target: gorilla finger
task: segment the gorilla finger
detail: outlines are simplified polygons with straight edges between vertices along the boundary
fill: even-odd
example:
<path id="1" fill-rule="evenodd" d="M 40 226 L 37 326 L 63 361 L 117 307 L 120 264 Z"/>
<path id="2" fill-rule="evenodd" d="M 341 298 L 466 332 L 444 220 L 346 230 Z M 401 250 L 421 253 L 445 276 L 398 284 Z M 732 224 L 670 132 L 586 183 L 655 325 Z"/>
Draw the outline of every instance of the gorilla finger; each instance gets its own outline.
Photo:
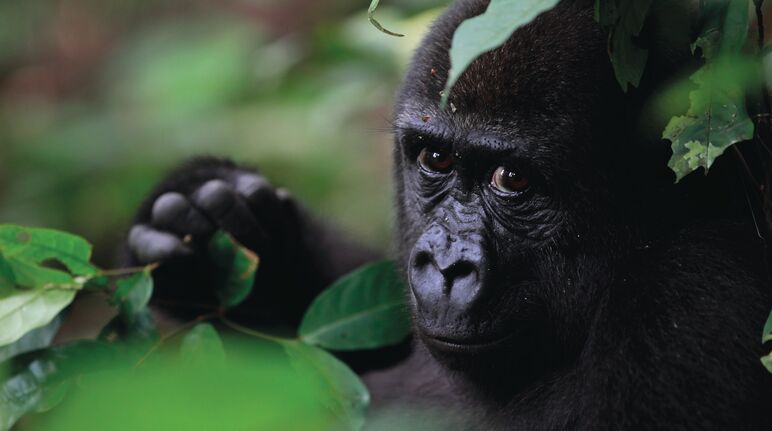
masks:
<path id="1" fill-rule="evenodd" d="M 146 225 L 136 225 L 131 230 L 129 234 L 128 243 L 130 249 L 141 263 L 146 264 L 163 261 L 173 257 L 180 257 L 192 254 L 192 250 L 178 237 L 170 233 L 156 230 Z"/>
<path id="2" fill-rule="evenodd" d="M 201 235 L 209 233 L 215 229 L 212 223 L 181 194 L 173 192 L 169 192 L 162 195 L 155 200 L 152 210 L 152 226 L 162 229 L 168 230 L 181 235 Z"/>
<path id="3" fill-rule="evenodd" d="M 278 207 L 279 201 L 274 188 L 266 178 L 253 174 L 242 174 L 235 179 L 235 189 L 246 201 L 249 207 L 253 209 L 258 214 L 265 215 L 276 212 L 271 210 Z"/>
<path id="4" fill-rule="evenodd" d="M 200 187 L 192 196 L 192 203 L 209 217 L 221 228 L 234 236 L 238 240 L 246 245 L 256 246 L 265 242 L 267 237 L 250 210 L 232 187 L 222 180 L 212 180 Z"/>

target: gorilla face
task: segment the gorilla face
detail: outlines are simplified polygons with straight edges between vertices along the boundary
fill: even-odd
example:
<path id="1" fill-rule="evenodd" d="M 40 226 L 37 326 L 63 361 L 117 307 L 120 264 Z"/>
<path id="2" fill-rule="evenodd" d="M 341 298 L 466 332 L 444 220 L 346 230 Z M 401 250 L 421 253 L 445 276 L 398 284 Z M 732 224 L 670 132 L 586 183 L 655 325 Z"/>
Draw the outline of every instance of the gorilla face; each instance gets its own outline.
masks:
<path id="1" fill-rule="evenodd" d="M 610 219 L 608 181 L 603 160 L 598 154 L 612 132 L 602 130 L 622 114 L 600 103 L 616 100 L 618 91 L 606 56 L 603 37 L 592 18 L 591 8 L 564 3 L 515 33 L 504 46 L 477 59 L 454 87 L 447 110 L 439 110 L 440 93 L 447 76 L 449 40 L 460 21 L 483 12 L 487 1 L 459 1 L 437 22 L 417 54 L 402 89 L 396 108 L 395 170 L 401 262 L 410 286 L 415 322 L 419 335 L 435 355 L 447 357 L 475 355 L 514 346 L 524 347 L 526 340 L 543 343 L 580 337 L 588 325 L 588 316 L 570 312 L 576 309 L 586 310 L 597 298 L 597 287 L 607 284 L 615 230 Z"/>

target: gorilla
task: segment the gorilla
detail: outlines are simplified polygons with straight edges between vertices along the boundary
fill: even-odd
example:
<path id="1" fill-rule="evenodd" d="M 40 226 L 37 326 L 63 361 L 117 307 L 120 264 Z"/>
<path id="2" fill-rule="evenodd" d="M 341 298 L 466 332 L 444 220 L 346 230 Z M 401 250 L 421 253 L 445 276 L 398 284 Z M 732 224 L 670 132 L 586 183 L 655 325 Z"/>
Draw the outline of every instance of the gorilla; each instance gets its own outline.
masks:
<path id="1" fill-rule="evenodd" d="M 503 46 L 478 58 L 464 73 L 451 93 L 452 110 L 438 107 L 449 69 L 449 49 L 455 27 L 486 9 L 487 0 L 457 0 L 433 25 L 416 53 L 397 98 L 394 117 L 395 243 L 397 263 L 407 283 L 415 334 L 406 345 L 347 357 L 371 390 L 374 407 L 419 406 L 464 418 L 450 429 L 513 430 L 772 430 L 772 378 L 760 364 L 760 333 L 772 303 L 772 292 L 763 240 L 757 230 L 737 157 L 723 156 L 707 176 L 691 175 L 677 185 L 666 165 L 670 147 L 659 138 L 664 121 L 647 115 L 647 101 L 658 86 L 690 66 L 688 41 L 677 48 L 652 51 L 641 87 L 625 95 L 615 80 L 603 31 L 594 20 L 592 0 L 566 0 L 517 31 Z M 285 189 L 277 188 L 255 170 L 220 158 L 195 159 L 171 173 L 142 205 L 126 242 L 130 264 L 165 262 L 156 273 L 156 305 L 192 310 L 216 302 L 211 287 L 211 268 L 201 247 L 214 229 L 224 229 L 262 257 L 253 295 L 233 311 L 234 318 L 259 324 L 295 325 L 314 296 L 339 276 L 380 256 L 307 213 Z M 670 14 L 652 15 L 646 28 L 666 28 L 679 19 L 671 4 Z M 658 32 L 643 33 L 641 43 L 663 44 Z"/>

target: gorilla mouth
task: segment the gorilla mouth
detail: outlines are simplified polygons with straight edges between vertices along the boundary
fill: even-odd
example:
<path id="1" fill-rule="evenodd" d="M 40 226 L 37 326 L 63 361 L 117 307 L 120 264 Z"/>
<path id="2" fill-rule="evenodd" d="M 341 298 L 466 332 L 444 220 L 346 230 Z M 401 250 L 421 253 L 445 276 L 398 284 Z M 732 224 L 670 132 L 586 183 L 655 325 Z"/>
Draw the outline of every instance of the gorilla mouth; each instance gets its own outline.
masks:
<path id="1" fill-rule="evenodd" d="M 514 334 L 508 334 L 503 336 L 497 337 L 457 338 L 429 334 L 423 331 L 419 331 L 421 338 L 430 349 L 448 353 L 459 353 L 463 354 L 478 353 L 494 350 L 505 344 L 512 338 Z"/>

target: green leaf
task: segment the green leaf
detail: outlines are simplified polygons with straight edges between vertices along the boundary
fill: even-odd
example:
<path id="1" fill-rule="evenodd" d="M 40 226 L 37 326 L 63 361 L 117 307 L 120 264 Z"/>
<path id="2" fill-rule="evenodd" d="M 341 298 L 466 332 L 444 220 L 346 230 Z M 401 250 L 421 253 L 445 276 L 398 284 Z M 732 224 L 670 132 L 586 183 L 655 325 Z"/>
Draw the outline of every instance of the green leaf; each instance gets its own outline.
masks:
<path id="1" fill-rule="evenodd" d="M 112 299 L 112 304 L 120 306 L 120 313 L 125 317 L 130 319 L 140 311 L 145 309 L 151 297 L 153 290 L 153 280 L 150 273 L 150 267 L 143 270 L 116 282 L 117 288 Z"/>
<path id="2" fill-rule="evenodd" d="M 0 342 L 0 347 L 13 343 L 32 330 L 44 326 L 54 319 L 59 312 L 73 301 L 76 291 L 68 289 L 57 289 L 53 288 L 47 289 L 40 288 L 31 290 L 20 290 L 0 300 Z"/>
<path id="3" fill-rule="evenodd" d="M 692 49 L 700 48 L 705 59 L 711 60 L 720 56 L 733 55 L 739 53 L 747 41 L 749 26 L 748 0 L 726 0 L 706 3 L 705 7 L 701 9 L 702 20 L 704 24 L 699 36 L 693 44 Z"/>
<path id="4" fill-rule="evenodd" d="M 766 322 L 763 330 L 762 339 L 762 343 L 766 343 L 768 341 L 772 340 L 772 311 L 771 311 Z"/>
<path id="5" fill-rule="evenodd" d="M 398 343 L 410 333 L 410 321 L 404 286 L 391 261 L 381 261 L 364 266 L 339 280 L 317 297 L 306 312 L 299 329 L 300 337 L 304 342 L 335 350 L 353 350 L 375 348 Z"/>
<path id="6" fill-rule="evenodd" d="M 183 362 L 195 362 L 203 359 L 211 363 L 218 364 L 223 364 L 225 361 L 225 352 L 222 341 L 214 327 L 210 324 L 206 323 L 202 323 L 197 325 L 186 334 L 182 340 L 180 348 L 180 352 Z"/>
<path id="7" fill-rule="evenodd" d="M 770 373 L 772 373 L 772 353 L 761 358 L 761 362 Z"/>
<path id="8" fill-rule="evenodd" d="M 644 71 L 648 57 L 648 51 L 637 46 L 634 41 L 641 31 L 648 15 L 653 0 L 638 0 L 634 1 L 620 0 L 596 0 L 596 18 L 602 26 L 609 29 L 608 50 L 617 80 L 624 91 L 628 91 L 630 85 L 638 87 Z"/>
<path id="9" fill-rule="evenodd" d="M 667 165 L 676 173 L 676 182 L 702 166 L 706 174 L 716 159 L 731 145 L 752 138 L 754 126 L 745 109 L 744 89 L 753 80 L 740 59 L 730 61 L 706 64 L 690 78 L 699 87 L 690 94 L 690 106 L 686 115 L 672 118 L 663 134 L 663 139 L 671 140 L 673 155 Z"/>
<path id="10" fill-rule="evenodd" d="M 67 388 L 67 381 L 85 370 L 94 371 L 104 368 L 113 362 L 112 351 L 100 342 L 82 341 L 37 352 L 28 358 L 21 358 L 12 364 L 5 364 L 7 372 L 0 375 L 0 431 L 9 430 L 23 415 L 35 411 L 46 411 L 61 401 Z"/>
<path id="11" fill-rule="evenodd" d="M 368 14 L 367 14 L 369 22 L 375 27 L 382 32 L 392 36 L 401 37 L 405 34 L 396 33 L 389 30 L 383 27 L 374 17 L 374 13 L 377 8 L 379 4 L 380 0 L 372 0 L 370 5 L 368 9 Z"/>
<path id="12" fill-rule="evenodd" d="M 259 263 L 259 258 L 255 253 L 239 244 L 228 234 L 222 231 L 218 231 L 209 242 L 209 254 L 216 268 L 216 293 L 221 303 L 226 307 L 234 307 L 241 303 L 249 294 L 252 290 L 256 273 Z"/>
<path id="13" fill-rule="evenodd" d="M 33 330 L 27 333 L 17 341 L 13 343 L 0 348 L 0 362 L 21 354 L 49 346 L 57 333 L 61 325 L 63 319 L 61 313 L 46 325 Z"/>
<path id="14" fill-rule="evenodd" d="M 293 365 L 300 373 L 308 376 L 308 380 L 317 384 L 321 392 L 329 396 L 324 397 L 328 409 L 350 430 L 360 430 L 364 424 L 365 413 L 370 401 L 369 392 L 358 376 L 339 360 L 324 350 L 297 341 L 283 341 L 282 344 Z"/>
<path id="15" fill-rule="evenodd" d="M 160 342 L 160 335 L 155 323 L 155 320 L 149 308 L 144 308 L 134 315 L 132 319 L 127 319 L 123 316 L 119 315 L 112 319 L 100 332 L 98 338 L 103 341 L 110 343 L 114 343 L 121 354 L 121 360 L 130 365 L 136 365 L 136 362 L 147 355 L 150 350 Z"/>
<path id="16" fill-rule="evenodd" d="M 441 106 L 445 106 L 452 88 L 463 73 L 477 57 L 504 44 L 517 29 L 529 23 L 539 15 L 555 6 L 560 0 L 491 0 L 487 9 L 483 14 L 466 20 L 457 28 L 454 34 L 450 51 L 451 70 L 442 97 Z"/>
<path id="17" fill-rule="evenodd" d="M 57 260 L 66 266 L 72 274 L 80 276 L 88 276 L 97 274 L 97 269 L 89 262 L 91 257 L 92 249 L 91 245 L 84 239 L 74 235 L 50 229 L 29 228 L 13 225 L 0 225 L 0 251 L 8 261 L 18 260 L 30 263 L 41 263 L 47 260 Z"/>

